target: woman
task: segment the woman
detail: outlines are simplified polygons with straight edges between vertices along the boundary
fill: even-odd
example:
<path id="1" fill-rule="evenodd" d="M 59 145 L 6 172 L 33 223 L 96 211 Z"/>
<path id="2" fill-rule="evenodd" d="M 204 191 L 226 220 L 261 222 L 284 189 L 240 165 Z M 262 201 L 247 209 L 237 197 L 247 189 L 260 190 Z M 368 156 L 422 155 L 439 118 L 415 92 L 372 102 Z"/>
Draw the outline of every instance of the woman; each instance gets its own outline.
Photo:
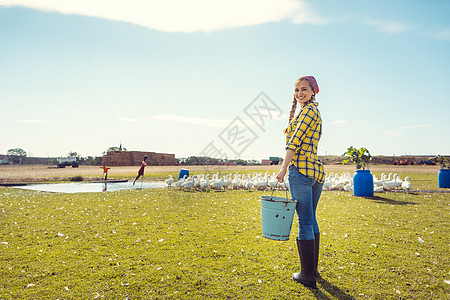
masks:
<path id="1" fill-rule="evenodd" d="M 146 154 L 144 157 L 144 159 L 141 163 L 140 169 L 138 170 L 138 174 L 133 183 L 134 186 L 135 184 L 135 183 L 138 179 L 139 177 L 144 175 L 144 170 L 147 165 L 146 162 L 147 158 L 148 158 Z"/>
<path id="2" fill-rule="evenodd" d="M 314 76 L 305 76 L 299 78 L 295 83 L 295 92 L 289 119 L 289 126 L 283 131 L 286 135 L 286 154 L 281 169 L 277 175 L 278 182 L 282 183 L 289 167 L 288 179 L 291 197 L 297 201 L 296 209 L 299 225 L 298 235 L 296 242 L 301 264 L 301 272 L 293 274 L 292 279 L 308 287 L 316 288 L 316 280 L 320 235 L 316 217 L 316 209 L 322 190 L 325 175 L 323 166 L 317 155 L 317 149 L 322 131 L 322 121 L 315 96 L 320 91 Z M 300 112 L 294 117 L 297 104 L 301 106 Z"/>

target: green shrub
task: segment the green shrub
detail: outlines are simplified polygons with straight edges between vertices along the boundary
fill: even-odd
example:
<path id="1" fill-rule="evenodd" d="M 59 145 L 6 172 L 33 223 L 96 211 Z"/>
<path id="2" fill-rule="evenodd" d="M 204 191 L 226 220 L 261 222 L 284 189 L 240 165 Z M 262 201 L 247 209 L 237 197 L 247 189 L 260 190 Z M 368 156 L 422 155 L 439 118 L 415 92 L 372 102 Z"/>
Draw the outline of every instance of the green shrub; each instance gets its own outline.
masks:
<path id="1" fill-rule="evenodd" d="M 79 175 L 77 176 L 75 176 L 70 179 L 70 181 L 75 182 L 79 182 L 83 181 L 83 177 Z"/>

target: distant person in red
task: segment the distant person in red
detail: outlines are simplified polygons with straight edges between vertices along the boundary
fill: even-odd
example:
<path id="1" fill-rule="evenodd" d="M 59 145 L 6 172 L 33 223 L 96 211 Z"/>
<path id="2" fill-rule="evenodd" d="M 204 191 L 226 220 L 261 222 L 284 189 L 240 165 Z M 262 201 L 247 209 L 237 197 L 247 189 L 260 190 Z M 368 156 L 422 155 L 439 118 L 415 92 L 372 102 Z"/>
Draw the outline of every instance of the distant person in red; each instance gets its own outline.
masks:
<path id="1" fill-rule="evenodd" d="M 148 157 L 145 154 L 144 159 L 141 164 L 140 168 L 138 172 L 138 174 L 133 183 L 134 186 L 135 184 L 135 183 L 139 177 L 144 175 L 144 170 L 147 165 L 146 162 L 145 162 Z"/>
<path id="2" fill-rule="evenodd" d="M 108 170 L 112 168 L 106 167 L 105 163 L 104 165 L 99 168 L 102 168 L 103 170 L 103 172 L 105 176 L 104 178 L 105 182 L 107 180 Z"/>

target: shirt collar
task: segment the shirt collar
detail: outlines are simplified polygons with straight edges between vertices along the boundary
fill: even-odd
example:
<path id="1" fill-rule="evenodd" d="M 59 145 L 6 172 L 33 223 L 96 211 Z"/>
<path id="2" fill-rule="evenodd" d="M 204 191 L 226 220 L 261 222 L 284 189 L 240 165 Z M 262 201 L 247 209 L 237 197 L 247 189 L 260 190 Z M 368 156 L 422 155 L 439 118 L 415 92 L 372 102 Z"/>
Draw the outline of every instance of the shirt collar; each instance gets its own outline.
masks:
<path id="1" fill-rule="evenodd" d="M 319 104 L 318 102 L 314 101 L 310 101 L 312 100 L 308 101 L 306 105 L 300 110 L 302 110 L 311 105 L 316 106 L 316 108 Z"/>

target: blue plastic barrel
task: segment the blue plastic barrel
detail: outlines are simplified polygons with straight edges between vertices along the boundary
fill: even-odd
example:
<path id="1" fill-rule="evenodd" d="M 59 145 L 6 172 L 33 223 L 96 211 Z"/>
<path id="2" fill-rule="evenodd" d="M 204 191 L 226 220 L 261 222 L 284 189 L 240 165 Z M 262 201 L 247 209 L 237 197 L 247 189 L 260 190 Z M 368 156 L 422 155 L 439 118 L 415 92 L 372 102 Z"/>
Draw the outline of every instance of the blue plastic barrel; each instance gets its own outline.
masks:
<path id="1" fill-rule="evenodd" d="M 369 197 L 374 195 L 373 181 L 373 177 L 369 170 L 356 170 L 353 177 L 354 195 L 355 196 L 369 196 Z"/>
<path id="2" fill-rule="evenodd" d="M 281 241 L 287 241 L 289 238 L 297 201 L 281 197 L 265 196 L 260 196 L 261 204 L 262 235 L 266 238 Z"/>
<path id="3" fill-rule="evenodd" d="M 184 177 L 185 174 L 188 178 L 189 176 L 189 170 L 187 169 L 181 169 L 179 173 L 179 177 L 178 180 L 179 180 Z"/>
<path id="4" fill-rule="evenodd" d="M 438 173 L 438 184 L 439 188 L 450 188 L 450 169 L 440 169 Z"/>

